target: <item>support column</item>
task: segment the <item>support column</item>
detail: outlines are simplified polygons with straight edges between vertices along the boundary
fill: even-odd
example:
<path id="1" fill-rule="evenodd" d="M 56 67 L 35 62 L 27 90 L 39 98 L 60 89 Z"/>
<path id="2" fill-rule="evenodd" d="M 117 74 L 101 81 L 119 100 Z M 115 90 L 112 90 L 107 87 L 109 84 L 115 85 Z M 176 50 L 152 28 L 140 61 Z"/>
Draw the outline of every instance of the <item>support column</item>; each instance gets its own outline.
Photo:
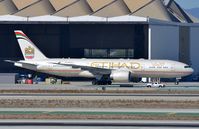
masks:
<path id="1" fill-rule="evenodd" d="M 148 59 L 151 60 L 151 35 L 152 37 L 151 33 L 151 29 L 149 24 L 148 33 Z M 151 82 L 151 78 L 148 78 L 148 82 Z"/>
<path id="2" fill-rule="evenodd" d="M 148 59 L 151 60 L 151 29 L 149 25 L 148 32 Z"/>

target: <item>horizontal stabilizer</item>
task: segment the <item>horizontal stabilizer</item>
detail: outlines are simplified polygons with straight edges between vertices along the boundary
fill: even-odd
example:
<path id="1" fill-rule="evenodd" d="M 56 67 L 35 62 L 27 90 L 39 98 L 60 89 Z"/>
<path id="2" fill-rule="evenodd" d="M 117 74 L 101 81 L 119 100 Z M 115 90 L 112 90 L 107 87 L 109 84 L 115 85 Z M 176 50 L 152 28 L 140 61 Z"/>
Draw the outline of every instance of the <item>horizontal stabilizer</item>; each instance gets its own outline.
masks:
<path id="1" fill-rule="evenodd" d="M 5 62 L 12 63 L 16 63 L 16 61 L 8 60 L 4 60 Z"/>
<path id="2" fill-rule="evenodd" d="M 37 65 L 23 62 L 18 61 L 20 62 L 9 60 L 3 60 L 6 62 L 10 63 L 14 63 L 15 66 L 27 69 L 33 70 L 37 70 Z"/>

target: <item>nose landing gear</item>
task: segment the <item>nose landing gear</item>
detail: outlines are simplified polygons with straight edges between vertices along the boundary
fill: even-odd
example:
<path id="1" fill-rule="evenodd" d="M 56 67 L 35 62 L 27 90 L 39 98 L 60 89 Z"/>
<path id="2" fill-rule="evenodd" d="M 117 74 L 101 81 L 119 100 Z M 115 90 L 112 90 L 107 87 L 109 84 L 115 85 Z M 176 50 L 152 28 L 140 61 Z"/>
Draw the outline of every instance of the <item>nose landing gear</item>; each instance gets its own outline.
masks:
<path id="1" fill-rule="evenodd" d="M 176 78 L 176 80 L 175 85 L 179 85 L 179 83 L 181 78 Z"/>

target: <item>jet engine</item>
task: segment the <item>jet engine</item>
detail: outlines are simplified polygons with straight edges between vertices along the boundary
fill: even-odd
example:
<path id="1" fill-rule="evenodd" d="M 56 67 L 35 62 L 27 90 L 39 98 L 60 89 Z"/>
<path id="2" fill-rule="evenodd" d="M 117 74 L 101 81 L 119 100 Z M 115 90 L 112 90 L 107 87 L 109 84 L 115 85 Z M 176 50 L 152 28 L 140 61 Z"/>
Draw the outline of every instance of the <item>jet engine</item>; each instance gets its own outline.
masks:
<path id="1" fill-rule="evenodd" d="M 118 82 L 129 82 L 130 81 L 131 73 L 128 71 L 123 71 L 115 70 L 117 71 L 113 71 L 110 76 L 113 81 Z"/>

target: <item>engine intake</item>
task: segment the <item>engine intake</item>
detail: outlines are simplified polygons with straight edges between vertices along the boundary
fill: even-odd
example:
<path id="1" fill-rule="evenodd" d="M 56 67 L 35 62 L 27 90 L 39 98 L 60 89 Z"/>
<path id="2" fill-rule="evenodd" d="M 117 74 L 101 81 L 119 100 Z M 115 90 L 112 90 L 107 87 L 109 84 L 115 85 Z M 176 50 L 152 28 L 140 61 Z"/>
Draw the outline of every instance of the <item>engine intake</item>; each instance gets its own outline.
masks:
<path id="1" fill-rule="evenodd" d="M 122 71 L 116 70 L 118 71 L 113 71 L 110 76 L 113 81 L 118 82 L 129 82 L 130 81 L 131 73 L 128 71 Z"/>

